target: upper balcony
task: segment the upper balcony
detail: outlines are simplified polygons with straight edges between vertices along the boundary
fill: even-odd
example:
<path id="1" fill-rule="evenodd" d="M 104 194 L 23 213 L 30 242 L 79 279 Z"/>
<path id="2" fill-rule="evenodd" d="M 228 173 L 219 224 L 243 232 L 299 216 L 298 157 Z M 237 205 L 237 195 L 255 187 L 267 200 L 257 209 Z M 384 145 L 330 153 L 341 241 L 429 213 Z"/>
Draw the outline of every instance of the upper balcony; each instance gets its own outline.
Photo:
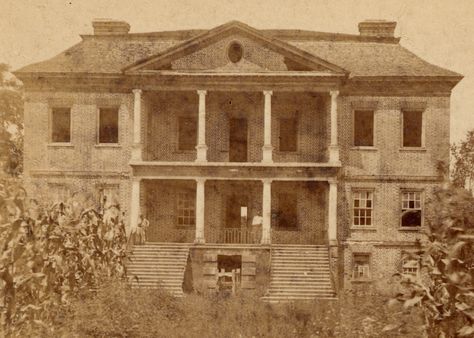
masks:
<path id="1" fill-rule="evenodd" d="M 232 91 L 143 91 L 135 90 L 134 122 L 134 145 L 131 164 L 135 166 L 170 166 L 183 164 L 197 166 L 252 167 L 322 167 L 331 168 L 340 166 L 337 139 L 337 108 L 337 91 L 318 92 Z"/>

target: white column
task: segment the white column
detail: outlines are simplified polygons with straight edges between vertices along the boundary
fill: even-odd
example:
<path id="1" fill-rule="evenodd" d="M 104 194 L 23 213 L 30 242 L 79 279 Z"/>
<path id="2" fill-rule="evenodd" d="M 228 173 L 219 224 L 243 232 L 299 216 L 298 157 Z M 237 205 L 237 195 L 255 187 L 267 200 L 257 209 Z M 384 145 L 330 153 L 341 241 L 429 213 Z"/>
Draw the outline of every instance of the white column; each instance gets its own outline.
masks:
<path id="1" fill-rule="evenodd" d="M 331 99 L 330 115 L 331 123 L 330 135 L 329 158 L 329 162 L 339 162 L 339 154 L 338 137 L 337 122 L 338 124 L 337 111 L 337 102 L 339 91 L 335 90 L 334 91 L 330 91 Z"/>
<path id="2" fill-rule="evenodd" d="M 261 244 L 271 244 L 271 182 L 273 182 L 269 179 L 263 179 L 263 193 L 262 216 L 263 220 L 262 225 L 262 235 Z"/>
<path id="3" fill-rule="evenodd" d="M 206 98 L 207 90 L 198 90 L 197 93 L 199 97 L 198 125 L 198 143 L 196 147 L 197 152 L 197 156 L 196 161 L 205 162 L 207 161 L 207 149 L 205 132 L 206 130 Z"/>
<path id="4" fill-rule="evenodd" d="M 337 245 L 337 182 L 333 181 L 329 181 L 329 186 L 328 211 L 328 233 L 329 245 Z"/>
<path id="5" fill-rule="evenodd" d="M 132 178 L 132 180 L 130 206 L 129 217 L 130 215 L 129 224 L 129 229 L 127 236 L 135 232 L 137 228 L 138 221 L 140 213 L 140 178 Z"/>
<path id="6" fill-rule="evenodd" d="M 134 104 L 133 127 L 133 138 L 132 155 L 132 159 L 138 161 L 142 161 L 142 156 L 141 123 L 141 113 L 142 115 L 141 106 L 141 101 L 142 89 L 133 89 L 134 99 Z"/>
<path id="7" fill-rule="evenodd" d="M 264 145 L 262 150 L 263 154 L 262 162 L 266 162 L 270 163 L 273 162 L 272 158 L 272 154 L 273 148 L 271 140 L 271 101 L 272 91 L 263 91 L 264 97 Z"/>
<path id="8" fill-rule="evenodd" d="M 205 219 L 205 179 L 200 178 L 196 180 L 196 226 L 195 243 L 205 243 L 204 229 Z"/>

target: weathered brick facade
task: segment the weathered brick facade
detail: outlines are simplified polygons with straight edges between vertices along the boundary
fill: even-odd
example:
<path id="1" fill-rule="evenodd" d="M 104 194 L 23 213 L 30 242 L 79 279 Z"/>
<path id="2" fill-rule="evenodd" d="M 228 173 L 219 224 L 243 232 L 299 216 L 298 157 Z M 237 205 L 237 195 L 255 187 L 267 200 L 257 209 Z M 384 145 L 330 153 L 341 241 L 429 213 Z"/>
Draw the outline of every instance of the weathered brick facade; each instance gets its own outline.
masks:
<path id="1" fill-rule="evenodd" d="M 70 192 L 85 191 L 93 204 L 101 186 L 117 188 L 121 208 L 131 220 L 142 212 L 150 221 L 148 240 L 161 242 L 194 242 L 202 229 L 206 245 L 222 244 L 229 196 L 245 194 L 247 222 L 244 228 L 253 236 L 243 244 L 258 246 L 263 243 L 263 248 L 245 249 L 249 285 L 254 285 L 266 269 L 253 267 L 268 264 L 268 249 L 265 237 L 265 224 L 272 226 L 268 240 L 273 244 L 331 245 L 331 262 L 334 279 L 340 287 L 357 287 L 388 279 L 401 268 L 402 250 L 411 250 L 422 237 L 421 229 L 401 229 L 401 193 L 407 189 L 421 192 L 423 206 L 441 180 L 439 166 L 449 161 L 449 101 L 451 89 L 462 78 L 457 74 L 426 63 L 401 47 L 393 36 L 362 36 L 290 31 L 258 31 L 239 23 L 231 23 L 210 31 L 161 33 L 154 35 L 127 34 L 87 36 L 71 53 L 81 50 L 75 59 L 66 54 L 16 72 L 26 85 L 25 122 L 25 184 L 30 193 L 45 199 L 59 186 L 67 186 Z M 247 159 L 245 163 L 231 163 L 229 156 L 229 121 L 236 118 L 246 119 L 248 128 L 246 140 Z M 98 144 L 98 108 L 118 107 L 119 140 L 118 144 Z M 402 115 L 405 110 L 422 111 L 422 147 L 402 148 Z M 354 147 L 354 110 L 374 111 L 374 146 Z M 51 110 L 58 107 L 71 108 L 71 143 L 53 144 L 51 140 Z M 373 192 L 373 215 L 370 227 L 353 227 L 353 193 L 362 189 Z M 282 192 L 296 195 L 297 226 L 294 230 L 278 227 L 279 196 Z M 196 194 L 196 222 L 190 226 L 177 225 L 177 195 L 181 190 Z M 178 121 L 179 117 L 193 117 L 198 127 L 197 150 L 179 150 Z M 279 150 L 281 121 L 297 120 L 297 151 Z M 199 247 L 194 253 L 194 270 L 204 274 L 215 261 L 216 250 Z M 369 254 L 370 279 L 362 281 L 353 279 L 354 254 Z M 228 62 L 228 46 L 236 40 L 244 49 L 239 62 Z M 205 148 L 205 161 L 197 161 L 198 152 Z M 222 250 L 234 253 L 240 250 L 238 245 Z M 265 184 L 271 188 L 270 199 L 265 197 Z M 264 159 L 264 151 L 271 151 L 272 161 Z M 263 217 L 263 223 L 252 224 L 255 217 Z M 199 189 L 203 189 L 204 204 L 200 204 Z M 200 231 L 199 215 L 205 215 Z M 269 203 L 270 213 L 265 214 L 265 203 Z"/>

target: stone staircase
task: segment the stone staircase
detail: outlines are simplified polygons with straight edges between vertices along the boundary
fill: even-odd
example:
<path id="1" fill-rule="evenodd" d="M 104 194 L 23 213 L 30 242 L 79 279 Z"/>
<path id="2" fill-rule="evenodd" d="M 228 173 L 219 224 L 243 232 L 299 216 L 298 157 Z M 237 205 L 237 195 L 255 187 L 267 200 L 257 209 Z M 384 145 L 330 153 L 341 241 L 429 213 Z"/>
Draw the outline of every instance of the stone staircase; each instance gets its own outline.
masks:
<path id="1" fill-rule="evenodd" d="M 271 256 L 271 267 L 270 286 L 262 300 L 270 302 L 275 302 L 301 300 L 311 300 L 317 298 L 335 298 L 335 292 L 332 284 L 330 272 L 328 246 L 300 245 L 272 245 Z"/>
<path id="2" fill-rule="evenodd" d="M 132 286 L 133 287 L 158 288 L 162 288 L 174 296 L 183 297 L 183 280 L 189 254 L 189 244 L 175 243 L 147 243 L 144 245 L 134 245 L 130 256 L 130 260 L 127 263 L 127 273 Z"/>

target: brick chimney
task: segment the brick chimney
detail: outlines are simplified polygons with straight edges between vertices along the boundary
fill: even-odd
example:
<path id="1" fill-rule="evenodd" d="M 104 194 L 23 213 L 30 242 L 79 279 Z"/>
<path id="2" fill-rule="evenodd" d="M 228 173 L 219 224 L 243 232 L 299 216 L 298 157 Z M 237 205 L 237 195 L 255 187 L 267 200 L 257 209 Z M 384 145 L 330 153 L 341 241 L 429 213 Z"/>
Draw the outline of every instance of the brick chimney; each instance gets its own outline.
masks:
<path id="1" fill-rule="evenodd" d="M 94 31 L 94 35 L 121 35 L 128 34 L 129 30 L 130 30 L 130 26 L 127 22 L 123 21 L 119 21 L 110 19 L 93 19 L 92 24 Z"/>
<path id="2" fill-rule="evenodd" d="M 361 36 L 374 37 L 394 37 L 394 33 L 397 23 L 393 21 L 377 20 L 366 20 L 358 24 L 359 31 Z"/>

